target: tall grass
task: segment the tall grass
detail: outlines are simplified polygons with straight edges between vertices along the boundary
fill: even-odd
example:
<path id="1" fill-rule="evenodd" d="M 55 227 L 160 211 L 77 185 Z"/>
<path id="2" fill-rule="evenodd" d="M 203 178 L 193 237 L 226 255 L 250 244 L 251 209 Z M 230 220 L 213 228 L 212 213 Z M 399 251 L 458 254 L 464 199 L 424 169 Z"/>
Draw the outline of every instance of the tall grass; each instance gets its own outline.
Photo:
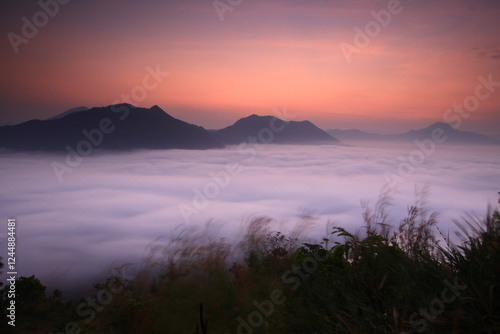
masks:
<path id="1" fill-rule="evenodd" d="M 314 223 L 314 217 L 306 214 L 300 217 L 295 229 L 286 234 L 274 228 L 273 221 L 265 216 L 246 219 L 240 239 L 230 241 L 218 235 L 218 229 L 211 223 L 201 228 L 178 228 L 171 239 L 163 243 L 159 240 L 151 245 L 139 273 L 90 324 L 77 320 L 84 333 L 384 333 L 500 333 L 500 213 L 490 208 L 484 220 L 466 214 L 457 224 L 460 228 L 458 242 L 451 243 L 448 237 L 439 243 L 437 231 L 438 215 L 427 208 L 427 188 L 418 189 L 415 202 L 408 207 L 407 214 L 394 226 L 389 220 L 392 195 L 390 189 L 384 188 L 373 208 L 363 202 L 364 233 L 352 233 L 338 226 L 331 227 L 329 236 L 318 242 L 304 242 L 310 225 Z M 25 304 L 37 310 L 46 309 L 44 315 L 24 313 L 19 323 L 30 324 L 30 328 L 19 328 L 19 333 L 40 333 L 49 328 L 63 332 L 64 319 L 80 319 L 74 314 L 75 304 L 51 296 Z M 103 286 L 105 282 L 96 285 L 96 290 Z M 281 292 L 277 303 L 276 291 Z"/>

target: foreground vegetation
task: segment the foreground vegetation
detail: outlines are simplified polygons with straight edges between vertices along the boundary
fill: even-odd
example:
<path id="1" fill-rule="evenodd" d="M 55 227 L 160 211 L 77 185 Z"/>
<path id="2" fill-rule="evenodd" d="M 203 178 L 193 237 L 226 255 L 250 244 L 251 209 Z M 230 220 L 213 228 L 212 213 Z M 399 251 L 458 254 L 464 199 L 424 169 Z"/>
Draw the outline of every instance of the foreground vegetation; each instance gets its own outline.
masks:
<path id="1" fill-rule="evenodd" d="M 118 275 L 120 268 L 104 282 L 95 285 L 95 296 L 77 301 L 63 301 L 59 290 L 47 297 L 43 284 L 34 277 L 22 278 L 17 283 L 18 299 L 17 333 L 312 333 L 500 333 L 500 213 L 491 209 L 483 220 L 468 216 L 458 223 L 460 235 L 453 243 L 437 229 L 436 214 L 427 211 L 423 197 L 408 209 L 408 214 L 394 230 L 387 223 L 389 197 L 384 193 L 373 209 L 366 208 L 363 215 L 365 228 L 361 233 L 353 234 L 340 227 L 333 227 L 329 236 L 321 241 L 309 243 L 300 242 L 301 230 L 311 219 L 304 216 L 298 229 L 287 236 L 271 229 L 271 220 L 263 217 L 251 219 L 240 241 L 231 243 L 204 230 L 183 230 L 165 246 L 151 246 L 151 254 L 131 280 Z M 6 308 L 6 291 L 4 287 L 2 310 Z M 2 323 L 2 333 L 8 333 L 5 319 Z"/>

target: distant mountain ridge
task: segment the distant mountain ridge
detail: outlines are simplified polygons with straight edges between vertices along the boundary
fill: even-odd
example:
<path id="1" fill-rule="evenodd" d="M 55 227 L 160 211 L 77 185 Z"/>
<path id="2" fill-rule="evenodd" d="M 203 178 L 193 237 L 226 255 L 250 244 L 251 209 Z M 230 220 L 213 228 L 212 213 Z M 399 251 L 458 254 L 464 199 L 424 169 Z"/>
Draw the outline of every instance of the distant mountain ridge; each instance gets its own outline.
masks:
<path id="1" fill-rule="evenodd" d="M 94 108 L 77 107 L 45 120 L 32 120 L 14 125 L 0 126 L 0 151 L 62 151 L 81 148 L 91 145 L 95 148 L 109 150 L 157 149 L 201 149 L 222 148 L 228 145 L 234 145 L 251 140 L 263 144 L 271 143 L 275 144 L 342 145 L 341 139 L 347 143 L 359 141 L 374 141 L 403 143 L 432 138 L 432 133 L 438 129 L 443 132 L 447 139 L 445 143 L 454 144 L 500 145 L 500 141 L 477 133 L 458 130 L 446 123 L 438 122 L 421 129 L 408 131 L 400 134 L 388 135 L 373 134 L 354 129 L 350 130 L 334 130 L 324 131 L 309 121 L 285 121 L 273 116 L 259 116 L 254 114 L 240 119 L 233 124 L 223 129 L 209 131 L 202 127 L 174 118 L 156 105 L 150 108 L 141 108 L 126 104 L 120 104 Z"/>
<path id="2" fill-rule="evenodd" d="M 73 113 L 90 110 L 88 109 L 90 108 L 83 106 L 79 106 L 81 107 L 77 107 L 64 111 L 64 112 L 46 119 L 46 120 L 50 120 L 59 119 L 64 117 Z"/>
<path id="3" fill-rule="evenodd" d="M 96 148 L 114 150 L 151 149 L 199 149 L 220 148 L 224 145 L 217 141 L 206 129 L 174 118 L 166 113 L 159 106 L 154 106 L 148 109 L 135 107 L 127 104 L 120 104 L 104 107 L 98 107 L 86 110 L 82 110 L 46 120 L 32 120 L 17 125 L 0 127 L 0 147 L 11 150 L 34 151 L 64 151 L 68 147 L 75 149 L 84 142 L 91 142 Z"/>
<path id="4" fill-rule="evenodd" d="M 408 142 L 412 142 L 416 140 L 422 140 L 432 138 L 432 133 L 437 129 L 441 129 L 447 137 L 445 144 L 458 144 L 465 145 L 469 144 L 474 145 L 500 145 L 500 141 L 477 133 L 467 131 L 457 130 L 447 123 L 441 122 L 436 122 L 424 128 L 416 130 L 412 130 L 399 134 L 385 135 L 369 133 L 355 129 L 345 130 L 333 129 L 326 132 L 345 142 L 368 141 Z"/>
<path id="5" fill-rule="evenodd" d="M 0 127 L 0 146 L 1 150 L 26 151 L 60 151 L 79 150 L 83 152 L 94 149 L 117 150 L 152 149 L 201 149 L 222 148 L 226 145 L 237 144 L 248 140 L 251 135 L 260 139 L 260 143 L 293 144 L 340 144 L 338 140 L 308 121 L 296 122 L 287 122 L 272 116 L 261 116 L 253 115 L 239 120 L 233 125 L 221 130 L 209 131 L 200 126 L 187 123 L 173 117 L 157 106 L 142 108 L 126 104 L 119 104 L 105 107 L 97 107 L 89 109 L 85 107 L 74 108 L 44 120 L 32 120 L 19 124 Z"/>
<path id="6" fill-rule="evenodd" d="M 214 135 L 222 142 L 229 145 L 238 144 L 246 140 L 250 137 L 255 137 L 264 142 L 269 141 L 278 144 L 340 144 L 340 141 L 308 121 L 292 121 L 286 122 L 273 116 L 260 116 L 253 114 L 253 115 L 240 119 L 232 125 L 222 129 L 213 131 Z"/>

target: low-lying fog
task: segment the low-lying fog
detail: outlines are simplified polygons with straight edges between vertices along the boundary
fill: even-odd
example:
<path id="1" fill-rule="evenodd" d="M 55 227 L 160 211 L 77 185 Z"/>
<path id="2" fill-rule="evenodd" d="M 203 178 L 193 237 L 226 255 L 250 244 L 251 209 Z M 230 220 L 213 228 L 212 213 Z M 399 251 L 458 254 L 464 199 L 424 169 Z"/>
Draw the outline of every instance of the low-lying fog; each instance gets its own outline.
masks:
<path id="1" fill-rule="evenodd" d="M 64 289 L 72 285 L 91 286 L 109 267 L 126 262 L 138 262 L 145 255 L 147 246 L 159 237 L 166 242 L 177 225 L 202 226 L 211 219 L 222 226 L 217 234 L 232 237 L 242 230 L 242 220 L 253 215 L 266 215 L 276 220 L 277 227 L 286 232 L 302 212 L 314 213 L 318 218 L 308 235 L 312 240 L 325 236 L 327 220 L 354 231 L 362 225 L 360 200 L 369 200 L 372 205 L 376 202 L 380 189 L 387 183 L 387 175 L 394 177 L 396 189 L 391 215 L 394 225 L 404 216 L 408 204 L 414 203 L 414 185 L 430 184 L 429 207 L 439 213 L 441 232 L 454 228 L 452 220 L 467 211 L 484 217 L 488 203 L 496 206 L 500 182 L 500 156 L 498 148 L 478 148 L 438 147 L 435 153 L 417 154 L 415 146 L 383 148 L 322 146 L 270 146 L 249 147 L 202 151 L 166 150 L 111 154 L 97 153 L 85 158 L 72 172 L 63 174 L 60 183 L 53 169 L 53 162 L 65 163 L 65 155 L 27 154 L 4 154 L 0 156 L 1 249 L 1 256 L 6 257 L 6 227 L 8 218 L 17 218 L 17 268 L 20 275 L 36 275 L 45 285 Z"/>

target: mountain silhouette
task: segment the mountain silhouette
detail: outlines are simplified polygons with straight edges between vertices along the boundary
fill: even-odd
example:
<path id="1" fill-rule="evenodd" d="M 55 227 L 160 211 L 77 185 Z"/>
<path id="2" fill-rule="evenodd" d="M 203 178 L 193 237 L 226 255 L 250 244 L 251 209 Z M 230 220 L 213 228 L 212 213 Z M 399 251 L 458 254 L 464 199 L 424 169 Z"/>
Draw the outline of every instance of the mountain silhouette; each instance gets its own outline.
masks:
<path id="1" fill-rule="evenodd" d="M 387 135 L 373 134 L 354 129 L 348 130 L 331 130 L 325 132 L 309 121 L 293 121 L 287 122 L 273 116 L 264 116 L 252 115 L 241 119 L 224 129 L 208 131 L 202 127 L 182 121 L 171 116 L 157 106 L 142 108 L 126 104 L 120 104 L 104 107 L 89 108 L 83 107 L 74 108 L 45 120 L 32 120 L 16 125 L 0 126 L 0 149 L 19 151 L 62 151 L 92 145 L 92 149 L 122 150 L 145 149 L 201 149 L 220 148 L 245 142 L 284 144 L 342 144 L 341 140 L 346 142 L 353 141 L 411 142 L 432 138 L 434 131 L 441 131 L 447 138 L 444 144 L 466 144 L 499 145 L 500 141 L 477 133 L 458 130 L 446 123 L 438 122 L 424 128 L 399 134 Z"/>
<path id="2" fill-rule="evenodd" d="M 286 122 L 273 116 L 259 116 L 254 114 L 239 120 L 232 125 L 220 130 L 216 130 L 212 132 L 219 140 L 225 144 L 232 145 L 251 140 L 255 137 L 257 143 L 290 144 L 342 144 L 339 140 L 319 128 L 309 121 L 303 121 L 299 122 L 295 121 Z"/>
<path id="3" fill-rule="evenodd" d="M 440 122 L 436 122 L 427 127 L 417 130 L 411 130 L 401 134 L 383 135 L 364 132 L 356 129 L 346 130 L 341 130 L 335 129 L 326 131 L 330 134 L 346 142 L 355 141 L 372 141 L 407 142 L 413 142 L 417 140 L 431 139 L 434 131 L 442 131 L 447 138 L 444 144 L 477 145 L 499 145 L 500 141 L 474 132 L 458 130 L 446 123 Z"/>
<path id="4" fill-rule="evenodd" d="M 76 112 L 85 111 L 90 109 L 84 106 L 79 106 L 81 107 L 76 107 L 68 110 L 64 112 L 57 115 L 51 117 L 46 120 L 48 120 L 59 119 Z"/>
<path id="5" fill-rule="evenodd" d="M 224 147 L 210 132 L 203 128 L 177 119 L 169 115 L 156 105 L 148 109 L 136 107 L 128 104 L 120 104 L 66 113 L 47 120 L 32 120 L 16 125 L 11 125 L 0 127 L 0 147 L 9 150 L 34 151 L 64 151 L 69 147 L 75 150 L 80 146 L 88 146 L 90 142 L 94 148 L 113 150 L 151 149 L 202 149 L 219 148 Z"/>

